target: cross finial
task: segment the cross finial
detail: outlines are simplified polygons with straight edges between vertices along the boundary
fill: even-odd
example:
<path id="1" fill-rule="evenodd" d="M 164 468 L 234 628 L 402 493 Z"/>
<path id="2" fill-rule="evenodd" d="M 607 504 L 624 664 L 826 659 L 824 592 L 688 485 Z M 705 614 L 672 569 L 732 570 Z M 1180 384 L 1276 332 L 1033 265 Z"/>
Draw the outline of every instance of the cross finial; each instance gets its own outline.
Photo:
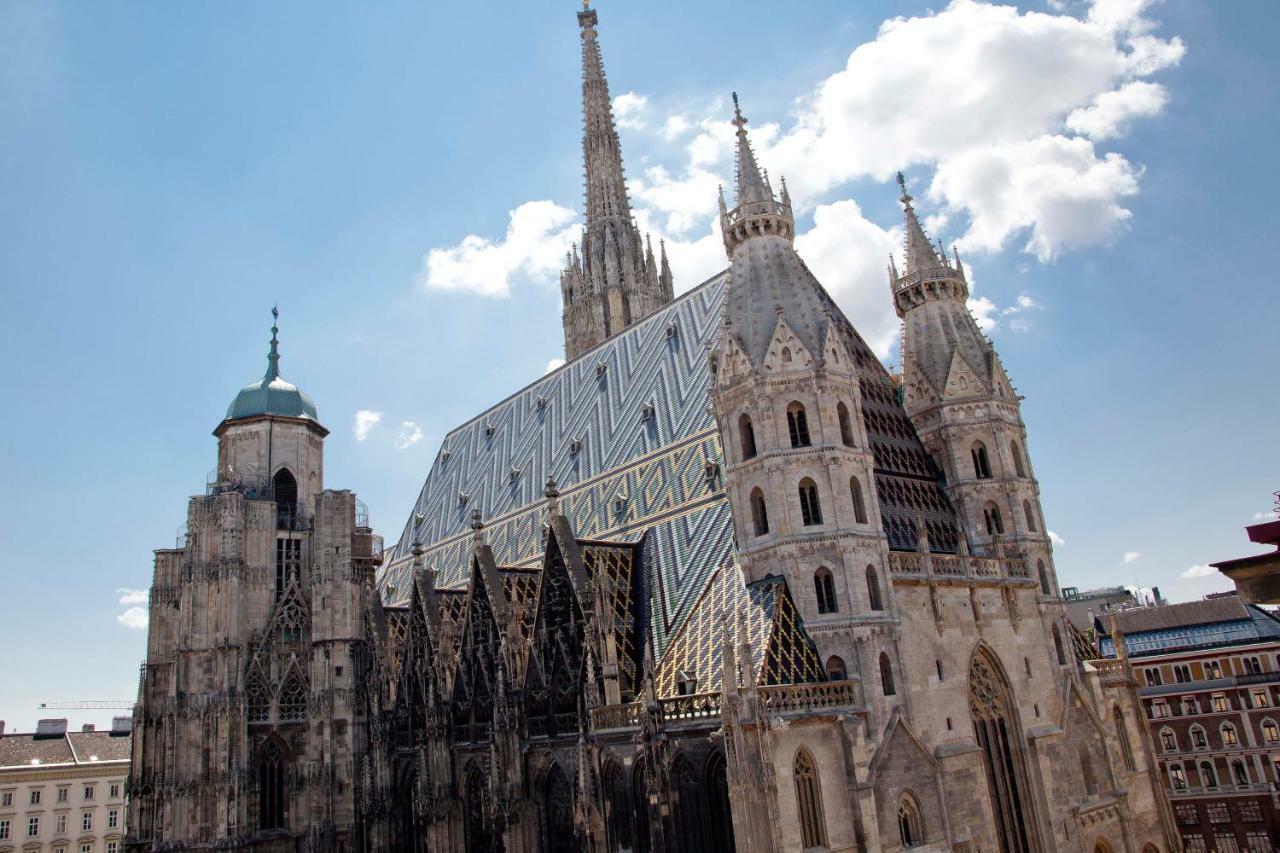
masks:
<path id="1" fill-rule="evenodd" d="M 911 202 L 912 198 L 907 190 L 905 178 L 902 172 L 898 171 L 896 175 L 896 179 L 901 189 L 902 193 L 901 201 L 905 204 L 909 204 Z"/>
<path id="2" fill-rule="evenodd" d="M 732 122 L 738 129 L 739 134 L 746 132 L 744 130 L 748 120 L 742 115 L 738 96 L 735 90 L 732 94 L 735 116 Z"/>

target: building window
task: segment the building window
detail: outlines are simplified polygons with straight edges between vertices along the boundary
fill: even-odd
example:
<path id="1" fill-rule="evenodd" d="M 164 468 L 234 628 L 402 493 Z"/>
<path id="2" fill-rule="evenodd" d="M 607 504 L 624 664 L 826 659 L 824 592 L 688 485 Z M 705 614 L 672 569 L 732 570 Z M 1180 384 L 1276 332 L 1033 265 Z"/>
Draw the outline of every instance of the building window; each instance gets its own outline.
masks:
<path id="1" fill-rule="evenodd" d="M 868 590 L 868 598 L 871 611 L 882 611 L 883 609 L 880 586 L 878 580 L 878 574 L 873 566 L 868 565 L 866 569 L 866 579 Z"/>
<path id="2" fill-rule="evenodd" d="M 8 840 L 10 837 L 10 819 L 0 819 L 0 840 Z"/>
<path id="3" fill-rule="evenodd" d="M 80 853 L 92 853 L 92 849 L 93 845 L 90 843 L 82 843 L 80 846 Z"/>
<path id="4" fill-rule="evenodd" d="M 1017 477 L 1027 477 L 1023 457 L 1019 446 L 1016 441 L 1011 441 L 1010 446 L 1011 456 L 1013 460 Z"/>
<path id="5" fill-rule="evenodd" d="M 976 478 L 981 479 L 988 479 L 992 477 L 991 469 L 987 450 L 986 446 L 980 441 L 975 441 L 971 448 L 971 454 Z"/>
<path id="6" fill-rule="evenodd" d="M 1160 733 L 1161 746 L 1163 751 L 1168 752 L 1177 752 L 1177 742 L 1175 733 L 1170 728 L 1163 728 Z"/>
<path id="7" fill-rule="evenodd" d="M 1207 853 L 1207 846 L 1204 838 L 1199 835 L 1187 835 L 1182 837 L 1184 853 Z"/>
<path id="8" fill-rule="evenodd" d="M 807 422 L 806 412 L 803 405 L 798 402 L 792 402 L 787 409 L 787 419 L 789 436 L 792 448 L 796 448 L 812 446 Z"/>
<path id="9" fill-rule="evenodd" d="M 1162 675 L 1159 669 L 1155 668 L 1149 668 L 1144 671 L 1144 675 L 1148 685 L 1153 686 L 1157 686 L 1162 684 Z"/>
<path id="10" fill-rule="evenodd" d="M 1033 802 L 1026 794 L 1025 784 L 1026 770 L 1019 736 L 1013 735 L 1014 703 L 1011 689 L 998 663 L 980 648 L 972 657 L 969 672 L 969 705 L 976 738 L 982 752 L 991 801 L 1002 803 L 996 814 L 1002 850 L 1024 851 L 1034 849 L 1028 829 L 1037 825 Z"/>
<path id="11" fill-rule="evenodd" d="M 1168 707 L 1164 700 L 1155 700 L 1151 706 L 1151 713 L 1153 718 L 1166 718 L 1169 716 Z"/>
<path id="12" fill-rule="evenodd" d="M 283 746 L 278 739 L 271 738 L 264 743 L 258 757 L 259 829 L 277 829 L 286 827 L 286 805 L 287 791 L 285 785 L 287 758 Z"/>
<path id="13" fill-rule="evenodd" d="M 298 721 L 306 719 L 307 703 L 307 690 L 305 682 L 299 672 L 295 671 L 287 677 L 281 689 L 278 699 L 278 718 L 283 721 Z"/>
<path id="14" fill-rule="evenodd" d="M 1250 779 L 1246 768 L 1243 762 L 1236 760 L 1231 763 L 1232 776 L 1236 785 L 1242 786 L 1246 786 L 1250 784 Z"/>
<path id="15" fill-rule="evenodd" d="M 866 524 L 868 520 L 863 492 L 860 484 L 857 478 L 853 477 L 850 481 L 850 488 L 851 496 L 855 517 L 855 521 L 860 524 Z"/>
<path id="16" fill-rule="evenodd" d="M 0 793 L 0 807 L 8 807 L 12 806 L 13 800 L 13 796 L 11 792 Z"/>
<path id="17" fill-rule="evenodd" d="M 1225 801 L 1210 802 L 1206 804 L 1206 810 L 1210 824 L 1217 824 L 1230 823 L 1231 820 L 1228 806 Z"/>
<path id="18" fill-rule="evenodd" d="M 895 695 L 896 691 L 894 683 L 894 677 L 890 660 L 887 654 L 882 652 L 879 657 L 879 666 L 882 684 L 883 695 L 888 696 Z"/>
<path id="19" fill-rule="evenodd" d="M 120 797 L 121 785 L 118 783 L 112 783 L 109 788 L 109 797 L 113 799 Z"/>
<path id="20" fill-rule="evenodd" d="M 1003 535 L 1004 531 L 1002 516 L 998 507 L 995 503 L 988 501 L 983 510 L 984 517 L 984 521 L 987 532 L 989 536 Z"/>
<path id="21" fill-rule="evenodd" d="M 1042 559 L 1037 561 L 1037 567 L 1039 578 L 1041 593 L 1047 596 L 1052 595 L 1052 588 L 1044 561 Z"/>
<path id="22" fill-rule="evenodd" d="M 1194 725 L 1189 730 L 1191 745 L 1193 750 L 1202 750 L 1208 748 L 1207 738 L 1204 729 L 1198 725 Z"/>
<path id="23" fill-rule="evenodd" d="M 93 829 L 93 812 L 84 812 L 82 815 L 82 830 L 87 832 Z"/>
<path id="24" fill-rule="evenodd" d="M 1202 787 L 1216 788 L 1218 783 L 1215 770 L 1212 764 L 1208 762 L 1201 762 L 1198 768 Z M 1211 812 L 1211 823 L 1213 821 Z M 1223 804 L 1224 809 L 1226 804 Z"/>
<path id="25" fill-rule="evenodd" d="M 1134 757 L 1123 714 L 1117 704 L 1113 709 L 1113 717 L 1122 757 L 1127 770 L 1132 771 L 1136 769 Z"/>
<path id="26" fill-rule="evenodd" d="M 1184 664 L 1174 665 L 1174 672 L 1176 683 L 1188 683 L 1193 680 L 1191 674 L 1190 667 Z"/>
<path id="27" fill-rule="evenodd" d="M 816 765 L 808 752 L 802 749 L 797 756 L 793 770 L 802 838 L 802 844 L 805 849 L 819 847 L 825 847 L 827 843 L 821 797 L 821 789 Z"/>
<path id="28" fill-rule="evenodd" d="M 30 805 L 38 805 L 41 800 L 41 790 L 35 789 L 30 791 Z"/>
<path id="29" fill-rule="evenodd" d="M 1218 679 L 1222 677 L 1221 667 L 1219 661 L 1209 661 L 1204 664 L 1205 675 L 1207 679 Z"/>
<path id="30" fill-rule="evenodd" d="M 1256 800 L 1241 800 L 1237 802 L 1237 808 L 1240 819 L 1245 822 L 1262 822 L 1264 819 L 1260 802 Z"/>
<path id="31" fill-rule="evenodd" d="M 1229 706 L 1227 698 L 1224 694 L 1213 694 L 1211 698 L 1212 710 L 1215 712 L 1225 712 L 1229 710 Z"/>
<path id="32" fill-rule="evenodd" d="M 68 801 L 69 797 L 69 788 L 65 787 L 59 787 L 57 794 L 57 802 L 64 803 Z"/>
<path id="33" fill-rule="evenodd" d="M 764 496 L 761 489 L 757 488 L 752 491 L 750 500 L 751 504 L 754 529 L 756 537 L 766 535 L 769 531 L 769 524 Z"/>
<path id="34" fill-rule="evenodd" d="M 833 574 L 825 567 L 821 567 L 814 573 L 814 580 L 818 611 L 821 614 L 833 613 L 839 611 L 835 592 Z"/>
<path id="35" fill-rule="evenodd" d="M 119 842 L 115 841 L 108 841 L 106 844 L 106 853 L 119 853 Z"/>
<path id="36" fill-rule="evenodd" d="M 849 410 L 843 401 L 837 404 L 837 412 L 842 443 L 847 446 L 851 447 L 855 445 Z"/>
<path id="37" fill-rule="evenodd" d="M 1182 714 L 1185 716 L 1199 715 L 1199 707 L 1194 697 L 1182 697 Z"/>
<path id="38" fill-rule="evenodd" d="M 1065 665 L 1067 661 L 1061 633 L 1058 624 L 1053 624 L 1052 629 L 1053 639 L 1057 661 L 1059 665 Z"/>
<path id="39" fill-rule="evenodd" d="M 899 802 L 897 813 L 899 833 L 902 846 L 908 848 L 918 846 L 924 842 L 924 831 L 919 809 L 913 796 L 908 793 L 903 795 Z"/>
<path id="40" fill-rule="evenodd" d="M 1185 790 L 1187 786 L 1185 772 L 1181 765 L 1171 765 L 1169 768 L 1171 787 L 1175 790 Z"/>
<path id="41" fill-rule="evenodd" d="M 1260 674 L 1262 670 L 1258 657 L 1243 658 L 1243 662 L 1246 674 Z"/>
<path id="42" fill-rule="evenodd" d="M 1177 822 L 1184 826 L 1198 825 L 1200 821 L 1197 808 L 1194 804 L 1178 804 L 1174 806 Z"/>
<path id="43" fill-rule="evenodd" d="M 1229 747 L 1238 745 L 1238 739 L 1235 727 L 1229 723 L 1224 723 L 1220 730 L 1223 745 Z"/>
<path id="44" fill-rule="evenodd" d="M 283 593 L 291 576 L 295 576 L 300 573 L 301 565 L 301 540 L 288 538 L 277 538 L 276 569 L 276 597 L 279 598 Z"/>
<path id="45" fill-rule="evenodd" d="M 741 453 L 742 460 L 747 460 L 753 458 L 757 455 L 757 448 L 754 433 L 753 425 L 750 417 L 745 413 L 740 416 L 738 424 Z"/>
<path id="46" fill-rule="evenodd" d="M 1267 719 L 1262 722 L 1261 727 L 1264 741 L 1268 743 L 1275 743 L 1280 742 L 1280 729 L 1272 719 Z"/>
<path id="47" fill-rule="evenodd" d="M 119 814 L 117 809 L 110 809 L 107 814 L 107 826 L 110 830 L 118 827 Z"/>
<path id="48" fill-rule="evenodd" d="M 1269 695 L 1265 689 L 1261 689 L 1252 691 L 1253 708 L 1265 708 L 1270 706 Z"/>
<path id="49" fill-rule="evenodd" d="M 800 482 L 798 490 L 801 509 L 802 523 L 806 526 L 822 525 L 822 517 L 816 484 L 812 479 L 806 478 Z"/>
<path id="50" fill-rule="evenodd" d="M 1269 833 L 1264 831 L 1251 831 L 1246 834 L 1246 844 L 1248 853 L 1272 853 L 1275 849 L 1270 839 Z"/>
<path id="51" fill-rule="evenodd" d="M 39 835 L 40 829 L 40 818 L 37 816 L 28 817 L 28 837 L 35 837 Z"/>
<path id="52" fill-rule="evenodd" d="M 846 664 L 842 658 L 838 656 L 832 656 L 827 661 L 825 667 L 828 679 L 833 681 L 846 680 L 848 676 Z"/>
<path id="53" fill-rule="evenodd" d="M 1032 508 L 1028 500 L 1024 500 L 1023 503 L 1024 513 L 1028 530 L 1033 533 L 1037 533 L 1037 527 Z"/>
<path id="54" fill-rule="evenodd" d="M 66 833 L 67 817 L 64 813 L 56 817 L 55 828 L 55 832 L 58 834 Z"/>

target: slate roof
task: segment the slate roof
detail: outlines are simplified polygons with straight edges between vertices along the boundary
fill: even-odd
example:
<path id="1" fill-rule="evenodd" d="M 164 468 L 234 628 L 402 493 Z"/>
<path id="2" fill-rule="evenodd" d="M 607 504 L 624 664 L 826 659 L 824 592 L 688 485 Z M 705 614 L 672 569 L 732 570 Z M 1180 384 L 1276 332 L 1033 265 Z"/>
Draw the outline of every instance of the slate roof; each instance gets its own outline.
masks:
<path id="1" fill-rule="evenodd" d="M 1128 609 L 1115 612 L 1119 628 L 1125 634 L 1172 629 L 1182 627 L 1253 619 L 1250 609 L 1237 595 L 1218 598 L 1152 607 Z"/>
<path id="2" fill-rule="evenodd" d="M 74 764 L 88 764 L 112 761 L 126 761 L 130 759 L 131 738 L 129 734 L 113 734 L 109 731 L 75 732 L 50 736 L 38 736 L 34 734 L 13 733 L 0 736 L 0 768 L 30 767 L 34 759 L 41 765 Z"/>

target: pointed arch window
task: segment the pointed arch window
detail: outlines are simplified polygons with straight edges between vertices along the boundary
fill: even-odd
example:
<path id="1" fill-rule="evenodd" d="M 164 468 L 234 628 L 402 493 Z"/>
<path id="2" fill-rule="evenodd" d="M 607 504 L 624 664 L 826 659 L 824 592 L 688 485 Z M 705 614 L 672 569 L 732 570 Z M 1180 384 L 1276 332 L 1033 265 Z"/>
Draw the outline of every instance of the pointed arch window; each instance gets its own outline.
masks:
<path id="1" fill-rule="evenodd" d="M 815 482 L 809 478 L 805 478 L 800 482 L 798 490 L 803 526 L 815 526 L 823 523 L 817 487 Z"/>
<path id="2" fill-rule="evenodd" d="M 1036 825 L 1031 798 L 1026 793 L 1026 770 L 1018 734 L 1020 730 L 1010 687 L 998 662 L 986 649 L 980 647 L 971 660 L 969 675 L 969 695 L 971 715 L 977 741 L 982 752 L 991 802 L 998 804 L 996 815 L 999 825 L 1001 848 L 1006 853 L 1025 853 L 1033 849 L 1030 840 L 1032 829 Z"/>
<path id="3" fill-rule="evenodd" d="M 794 401 L 787 406 L 787 419 L 790 442 L 793 448 L 807 447 L 811 446 L 811 442 L 805 407 L 799 401 Z"/>
<path id="4" fill-rule="evenodd" d="M 1048 596 L 1052 595 L 1052 588 L 1044 561 L 1041 559 L 1037 561 L 1037 568 L 1041 590 L 1042 594 Z"/>
<path id="5" fill-rule="evenodd" d="M 1176 752 L 1178 748 L 1176 735 L 1171 728 L 1163 728 L 1160 733 L 1161 749 L 1166 752 Z"/>
<path id="6" fill-rule="evenodd" d="M 1011 441 L 1010 446 L 1011 456 L 1013 460 L 1017 477 L 1024 478 L 1027 476 L 1023 456 L 1019 445 L 1017 441 Z"/>
<path id="7" fill-rule="evenodd" d="M 544 835 L 541 849 L 550 853 L 567 853 L 577 848 L 574 844 L 573 790 L 566 776 L 559 766 L 553 763 L 546 774 L 542 788 L 542 827 Z"/>
<path id="8" fill-rule="evenodd" d="M 257 672 L 256 667 L 250 675 L 245 688 L 246 710 L 248 722 L 264 722 L 269 719 L 270 711 L 270 699 L 266 685 L 261 675 Z"/>
<path id="9" fill-rule="evenodd" d="M 1055 623 L 1052 627 L 1052 633 L 1056 657 L 1059 665 L 1065 665 L 1067 661 L 1064 644 L 1059 626 Z"/>
<path id="10" fill-rule="evenodd" d="M 766 505 L 763 492 L 760 488 L 755 488 L 751 493 L 750 499 L 755 537 L 764 536 L 769 532 L 769 524 Z"/>
<path id="11" fill-rule="evenodd" d="M 1171 765 L 1169 769 L 1171 786 L 1175 790 L 1185 790 L 1187 786 L 1185 771 L 1181 765 Z"/>
<path id="12" fill-rule="evenodd" d="M 1198 768 L 1202 787 L 1217 787 L 1218 783 L 1215 770 L 1212 764 L 1207 761 L 1202 761 Z"/>
<path id="13" fill-rule="evenodd" d="M 279 829 L 286 827 L 286 772 L 288 764 L 288 757 L 284 745 L 275 737 L 264 742 L 259 750 L 257 775 L 259 802 L 259 829 Z"/>
<path id="14" fill-rule="evenodd" d="M 878 575 L 874 566 L 868 565 L 865 572 L 868 591 L 868 596 L 869 606 L 872 611 L 883 611 L 883 605 Z"/>
<path id="15" fill-rule="evenodd" d="M 984 443 L 980 441 L 975 441 L 971 447 L 971 455 L 973 463 L 975 477 L 979 479 L 990 479 L 992 476 L 990 462 L 987 449 Z"/>
<path id="16" fill-rule="evenodd" d="M 307 691 L 305 683 L 300 674 L 295 671 L 288 676 L 281 687 L 278 699 L 278 718 L 282 721 L 300 721 L 306 719 L 307 711 Z"/>
<path id="17" fill-rule="evenodd" d="M 803 847 L 806 849 L 826 846 L 827 842 L 821 796 L 821 787 L 817 768 L 812 757 L 807 750 L 802 749 L 797 756 L 793 770 Z"/>
<path id="18" fill-rule="evenodd" d="M 900 840 L 903 847 L 910 848 L 922 844 L 925 840 L 923 823 L 918 805 L 914 797 L 909 793 L 904 793 L 899 802 L 897 812 L 897 817 Z"/>
<path id="19" fill-rule="evenodd" d="M 757 454 L 757 448 L 752 421 L 748 414 L 742 413 L 738 421 L 739 439 L 742 461 L 754 458 Z"/>
<path id="20" fill-rule="evenodd" d="M 864 524 L 868 523 L 868 519 L 865 502 L 861 485 L 857 477 L 850 478 L 850 488 L 851 496 L 855 517 L 855 521 L 860 524 Z"/>
<path id="21" fill-rule="evenodd" d="M 1208 749 L 1208 743 L 1206 733 L 1203 727 L 1197 724 L 1190 727 L 1189 734 L 1192 750 L 1201 750 Z"/>
<path id="22" fill-rule="evenodd" d="M 838 604 L 834 587 L 834 579 L 830 569 L 821 566 L 814 574 L 814 580 L 818 611 L 821 614 L 833 613 L 838 611 Z"/>
<path id="23" fill-rule="evenodd" d="M 1123 713 L 1117 704 L 1113 709 L 1113 719 L 1122 757 L 1127 771 L 1134 771 L 1136 767 L 1131 744 Z"/>
<path id="24" fill-rule="evenodd" d="M 825 669 L 828 679 L 832 681 L 846 680 L 848 676 L 846 663 L 841 657 L 832 655 L 827 661 L 825 665 Z"/>
<path id="25" fill-rule="evenodd" d="M 1232 774 L 1234 781 L 1236 785 L 1245 786 L 1250 784 L 1250 778 L 1245 764 L 1239 760 L 1233 760 L 1231 764 Z"/>
<path id="26" fill-rule="evenodd" d="M 892 665 L 889 657 L 886 652 L 881 652 L 879 656 L 879 665 L 883 695 L 888 696 L 896 695 L 896 690 Z"/>
<path id="27" fill-rule="evenodd" d="M 709 817 L 708 831 L 711 853 L 734 853 L 735 848 L 732 819 L 732 812 L 727 783 L 727 766 L 723 752 L 717 751 L 708 759 L 706 772 L 705 795 Z"/>
<path id="28" fill-rule="evenodd" d="M 837 408 L 837 413 L 841 438 L 842 442 L 845 446 L 853 447 L 855 444 L 853 431 L 849 409 L 843 401 L 838 403 Z"/>
<path id="29" fill-rule="evenodd" d="M 1023 504 L 1024 513 L 1027 527 L 1030 532 L 1034 533 L 1038 532 L 1035 517 L 1030 502 L 1024 499 Z"/>
<path id="30" fill-rule="evenodd" d="M 630 787 L 621 768 L 616 761 L 611 761 L 603 774 L 607 815 L 607 825 L 610 841 L 614 849 L 630 849 L 632 845 L 632 808 Z"/>
<path id="31" fill-rule="evenodd" d="M 993 536 L 1004 534 L 1003 520 L 999 508 L 994 502 L 988 501 L 983 510 L 985 525 L 988 535 Z"/>

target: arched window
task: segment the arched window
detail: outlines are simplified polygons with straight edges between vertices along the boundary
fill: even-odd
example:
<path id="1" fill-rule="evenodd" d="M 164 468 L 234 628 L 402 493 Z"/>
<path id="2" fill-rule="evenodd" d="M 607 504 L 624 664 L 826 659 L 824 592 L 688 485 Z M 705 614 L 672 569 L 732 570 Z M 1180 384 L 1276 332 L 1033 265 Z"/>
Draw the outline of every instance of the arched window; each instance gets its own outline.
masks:
<path id="1" fill-rule="evenodd" d="M 984 443 L 980 441 L 975 441 L 971 448 L 971 455 L 974 467 L 975 477 L 979 479 L 988 479 L 992 477 L 990 464 L 987 449 Z"/>
<path id="2" fill-rule="evenodd" d="M 760 488 L 755 488 L 751 493 L 750 499 L 755 536 L 765 536 L 769 531 L 769 525 L 766 505 L 763 492 Z"/>
<path id="3" fill-rule="evenodd" d="M 705 798 L 709 813 L 708 832 L 710 840 L 710 853 L 734 853 L 735 847 L 731 808 L 727 783 L 727 768 L 723 753 L 717 751 L 708 759 L 706 773 L 706 791 Z"/>
<path id="4" fill-rule="evenodd" d="M 757 450 L 752 421 L 748 414 L 744 413 L 740 417 L 738 423 L 741 457 L 743 461 L 753 458 L 757 455 Z"/>
<path id="5" fill-rule="evenodd" d="M 783 362 L 788 363 L 792 362 L 792 353 L 788 347 L 784 347 L 781 352 L 781 357 Z"/>
<path id="6" fill-rule="evenodd" d="M 1232 774 L 1235 784 L 1241 786 L 1250 785 L 1250 780 L 1246 765 L 1240 760 L 1233 760 L 1231 764 Z"/>
<path id="7" fill-rule="evenodd" d="M 994 502 L 988 501 L 983 509 L 985 526 L 988 534 L 992 536 L 998 535 L 1002 535 L 1004 532 L 1002 516 L 998 507 Z"/>
<path id="8" fill-rule="evenodd" d="M 844 402 L 839 402 L 837 406 L 837 412 L 842 443 L 846 446 L 852 447 L 855 443 L 849 410 Z"/>
<path id="9" fill-rule="evenodd" d="M 273 493 L 277 508 L 277 528 L 291 529 L 297 519 L 297 485 L 295 477 L 287 468 L 281 468 L 274 476 L 272 481 Z"/>
<path id="10" fill-rule="evenodd" d="M 1234 746 L 1238 745 L 1238 739 L 1235 727 L 1229 723 L 1224 723 L 1220 730 L 1223 746 Z"/>
<path id="11" fill-rule="evenodd" d="M 827 661 L 825 667 L 828 679 L 833 681 L 846 680 L 848 676 L 845 662 L 840 656 L 832 656 Z"/>
<path id="12" fill-rule="evenodd" d="M 632 845 L 632 808 L 630 788 L 622 769 L 616 761 L 610 761 L 603 775 L 607 813 L 607 829 L 612 849 L 630 849 Z"/>
<path id="13" fill-rule="evenodd" d="M 803 848 L 826 847 L 827 841 L 821 796 L 821 789 L 817 768 L 811 756 L 806 750 L 802 749 L 797 756 L 793 770 L 795 785 Z"/>
<path id="14" fill-rule="evenodd" d="M 1265 742 L 1274 744 L 1280 741 L 1280 729 L 1272 719 L 1267 719 L 1262 722 L 1261 727 L 1263 737 Z"/>
<path id="15" fill-rule="evenodd" d="M 259 829 L 278 829 L 286 827 L 287 798 L 286 777 L 288 758 L 284 745 L 277 738 L 270 738 L 261 745 L 259 752 L 257 774 L 259 801 Z"/>
<path id="16" fill-rule="evenodd" d="M 286 678 L 280 690 L 278 698 L 278 718 L 282 721 L 298 721 L 305 720 L 307 715 L 307 690 L 305 682 L 299 673 L 295 671 Z"/>
<path id="17" fill-rule="evenodd" d="M 701 786 L 693 771 L 690 763 L 684 755 L 678 753 L 671 765 L 671 780 L 676 795 L 673 799 L 674 823 L 677 833 L 674 848 L 680 850 L 699 850 L 704 848 L 701 794 Z M 570 826 L 567 836 L 574 852 L 579 849 Z"/>
<path id="18" fill-rule="evenodd" d="M 818 610 L 820 614 L 834 613 L 838 611 L 838 604 L 834 587 L 834 579 L 830 569 L 821 566 L 814 574 L 814 581 Z"/>
<path id="19" fill-rule="evenodd" d="M 898 803 L 897 816 L 899 833 L 902 846 L 908 848 L 918 846 L 924 842 L 924 830 L 919 808 L 913 796 L 909 793 L 904 793 Z"/>
<path id="20" fill-rule="evenodd" d="M 1059 665 L 1065 665 L 1067 661 L 1061 633 L 1057 624 L 1053 624 L 1052 629 L 1053 639 L 1057 661 Z"/>
<path id="21" fill-rule="evenodd" d="M 464 843 L 466 853 L 488 853 L 494 849 L 490 823 L 487 817 L 487 786 L 483 773 L 473 764 L 467 773 L 463 789 Z"/>
<path id="22" fill-rule="evenodd" d="M 982 752 L 991 801 L 1002 806 L 996 810 L 1002 850 L 1015 852 L 1035 849 L 1030 841 L 1029 828 L 1037 825 L 1033 812 L 1033 802 L 1026 792 L 1026 772 L 1020 738 L 1015 734 L 1021 731 L 1010 687 L 998 662 L 985 647 L 979 647 L 971 659 L 969 675 L 969 704 L 977 742 Z"/>
<path id="23" fill-rule="evenodd" d="M 868 521 L 865 502 L 861 485 L 856 477 L 850 478 L 850 487 L 852 503 L 856 522 L 860 524 L 866 524 Z"/>
<path id="24" fill-rule="evenodd" d="M 1022 454 L 1019 445 L 1017 441 L 1011 441 L 1010 446 L 1011 454 L 1014 464 L 1017 477 L 1026 477 L 1026 470 Z"/>
<path id="25" fill-rule="evenodd" d="M 1024 513 L 1028 530 L 1033 533 L 1038 532 L 1035 517 L 1030 502 L 1024 499 L 1023 504 Z"/>
<path id="26" fill-rule="evenodd" d="M 1175 790 L 1185 790 L 1187 787 L 1185 772 L 1181 765 L 1171 765 L 1169 769 L 1171 786 Z"/>
<path id="27" fill-rule="evenodd" d="M 792 402 L 787 409 L 787 419 L 790 442 L 793 448 L 812 446 L 810 438 L 805 408 L 800 402 Z"/>
<path id="28" fill-rule="evenodd" d="M 1098 784 L 1093 765 L 1092 759 L 1086 746 L 1080 746 L 1078 753 L 1079 761 L 1081 768 L 1082 776 L 1087 794 L 1092 797 L 1098 793 Z"/>
<path id="29" fill-rule="evenodd" d="M 1136 769 L 1131 745 L 1123 713 L 1117 704 L 1113 709 L 1113 718 L 1122 757 L 1127 770 L 1132 771 Z"/>
<path id="30" fill-rule="evenodd" d="M 883 695 L 887 696 L 896 695 L 896 690 L 894 682 L 894 676 L 891 663 L 887 653 L 882 652 L 879 657 L 879 665 Z"/>
<path id="31" fill-rule="evenodd" d="M 650 816 L 649 800 L 646 789 L 646 765 L 642 758 L 636 762 L 632 770 L 632 801 L 635 805 L 634 818 L 635 853 L 651 853 Z"/>
<path id="32" fill-rule="evenodd" d="M 1166 752 L 1176 752 L 1178 748 L 1177 743 L 1176 735 L 1171 728 L 1163 728 L 1160 733 L 1161 749 Z"/>
<path id="33" fill-rule="evenodd" d="M 269 720 L 270 714 L 270 697 L 264 679 L 255 666 L 247 679 L 245 694 L 248 722 L 264 722 Z"/>
<path id="34" fill-rule="evenodd" d="M 802 523 L 806 526 L 822 525 L 822 516 L 816 483 L 811 478 L 805 478 L 800 482 L 798 490 L 801 509 Z"/>
<path id="35" fill-rule="evenodd" d="M 1044 561 L 1042 559 L 1037 561 L 1037 567 L 1041 591 L 1046 596 L 1052 595 L 1052 588 Z"/>
<path id="36" fill-rule="evenodd" d="M 1216 787 L 1218 783 L 1215 770 L 1212 764 L 1207 761 L 1201 761 L 1198 768 L 1202 787 Z"/>
<path id="37" fill-rule="evenodd" d="M 1189 734 L 1192 749 L 1197 750 L 1208 749 L 1208 744 L 1207 737 L 1205 731 L 1199 724 L 1190 727 Z"/>
<path id="38" fill-rule="evenodd" d="M 573 791 L 568 779 L 558 764 L 552 764 L 545 777 L 542 789 L 542 824 L 543 836 L 541 849 L 547 853 L 572 853 L 576 850 L 573 808 Z"/>
<path id="39" fill-rule="evenodd" d="M 868 565 L 866 569 L 866 579 L 868 590 L 868 597 L 870 609 L 874 611 L 879 611 L 883 610 L 880 587 L 878 580 L 878 574 L 873 566 Z"/>

